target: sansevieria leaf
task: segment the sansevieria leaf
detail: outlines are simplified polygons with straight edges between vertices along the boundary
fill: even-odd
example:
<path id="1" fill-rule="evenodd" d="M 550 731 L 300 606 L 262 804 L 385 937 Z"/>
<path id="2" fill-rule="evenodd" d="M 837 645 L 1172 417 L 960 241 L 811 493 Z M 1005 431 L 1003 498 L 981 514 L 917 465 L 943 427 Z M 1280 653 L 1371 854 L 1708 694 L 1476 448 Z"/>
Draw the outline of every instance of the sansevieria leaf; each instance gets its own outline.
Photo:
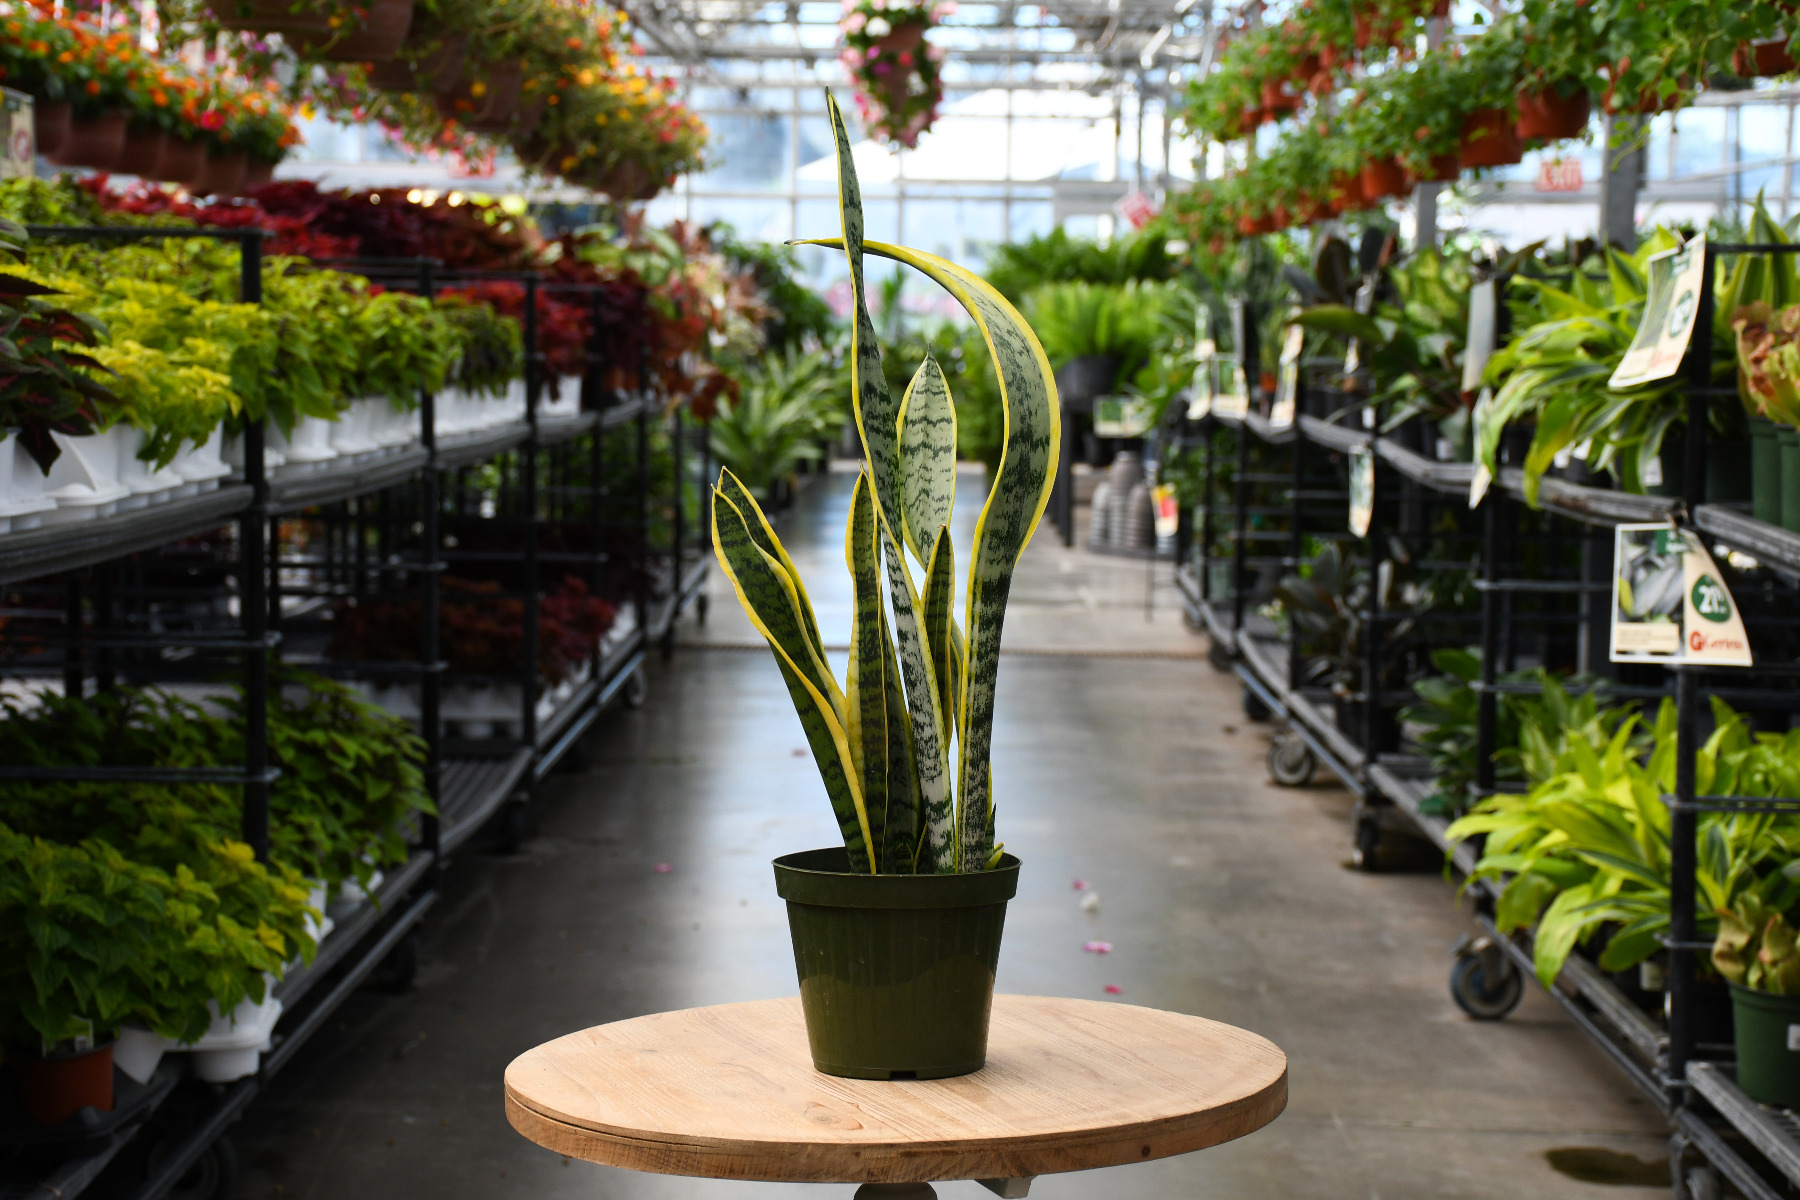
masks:
<path id="1" fill-rule="evenodd" d="M 940 711 L 951 720 L 958 711 L 958 681 L 960 677 L 963 645 L 953 614 L 955 593 L 954 550 L 947 528 L 940 526 L 928 561 L 923 604 L 926 635 L 939 692 Z M 946 727 L 940 730 L 945 743 L 949 744 L 953 730 Z M 941 815 L 947 828 L 952 815 L 947 811 Z"/>
<path id="2" fill-rule="evenodd" d="M 750 501 L 751 519 L 720 489 L 713 496 L 713 542 L 717 559 L 751 621 L 769 643 L 789 689 L 842 832 L 853 870 L 874 870 L 871 848 L 879 845 L 872 836 L 849 739 L 830 698 L 829 678 L 814 667 L 796 588 L 777 558 L 763 550 L 750 533 L 752 521 L 767 529 L 759 509 Z"/>
<path id="3" fill-rule="evenodd" d="M 863 473 L 855 483 L 846 530 L 845 559 L 852 578 L 854 610 L 846 691 L 846 709 L 854 723 L 853 755 L 860 777 L 872 848 L 877 847 L 877 871 L 890 869 L 879 849 L 886 847 L 886 822 L 891 755 L 895 749 L 890 742 L 888 663 L 891 653 L 885 607 L 882 601 L 879 556 L 879 538 L 867 473 Z"/>
<path id="4" fill-rule="evenodd" d="M 957 424 L 954 406 L 943 372 L 929 352 L 909 384 L 899 410 L 901 515 L 905 543 L 920 564 L 925 565 L 938 529 L 950 524 L 954 505 Z"/>

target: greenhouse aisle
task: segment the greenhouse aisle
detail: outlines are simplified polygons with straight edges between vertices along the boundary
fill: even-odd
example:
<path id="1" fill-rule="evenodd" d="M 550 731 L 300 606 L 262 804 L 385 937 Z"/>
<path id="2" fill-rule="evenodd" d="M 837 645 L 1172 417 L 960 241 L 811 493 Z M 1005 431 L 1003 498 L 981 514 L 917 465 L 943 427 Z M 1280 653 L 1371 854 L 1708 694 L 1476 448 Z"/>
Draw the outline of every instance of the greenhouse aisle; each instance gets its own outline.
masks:
<path id="1" fill-rule="evenodd" d="M 1025 864 L 1010 914 L 998 985 L 1006 991 L 1114 999 L 1214 1017 L 1271 1037 L 1291 1058 L 1289 1111 L 1258 1136 L 1183 1158 L 1037 1181 L 1033 1200 L 1521 1197 L 1651 1197 L 1664 1152 L 1663 1122 L 1535 989 L 1507 1022 L 1480 1025 L 1462 1016 L 1447 996 L 1448 949 L 1470 926 L 1428 856 L 1413 871 L 1368 875 L 1347 868 L 1349 795 L 1331 786 L 1284 791 L 1265 782 L 1266 729 L 1243 721 L 1236 682 L 1205 664 L 1204 640 L 1181 629 L 1166 565 L 1147 621 L 1144 563 L 1062 550 L 1046 526 L 1027 554 L 1009 614 L 995 747 L 999 835 Z M 364 992 L 284 1075 L 236 1134 L 245 1169 L 242 1196 L 342 1200 L 537 1198 L 780 1200 L 851 1195 L 851 1188 L 719 1182 L 638 1175 L 561 1159 L 514 1134 L 502 1116 L 499 1082 L 507 1061 L 534 1044 L 580 1027 L 665 1009 L 795 993 L 784 912 L 771 887 L 770 857 L 833 841 L 833 822 L 780 680 L 716 577 L 708 626 L 683 625 L 684 648 L 653 680 L 648 706 L 603 720 L 585 773 L 559 775 L 536 810 L 537 833 L 517 855 L 469 852 L 451 866 L 428 928 L 418 982 L 406 995 Z M 782 529 L 811 584 L 827 641 L 841 641 L 846 617 L 841 547 L 850 476 L 833 474 L 809 489 Z M 988 1195 L 967 1182 L 940 1186 L 944 1197 Z M 958 520 L 965 538 L 977 495 L 966 494 Z"/>

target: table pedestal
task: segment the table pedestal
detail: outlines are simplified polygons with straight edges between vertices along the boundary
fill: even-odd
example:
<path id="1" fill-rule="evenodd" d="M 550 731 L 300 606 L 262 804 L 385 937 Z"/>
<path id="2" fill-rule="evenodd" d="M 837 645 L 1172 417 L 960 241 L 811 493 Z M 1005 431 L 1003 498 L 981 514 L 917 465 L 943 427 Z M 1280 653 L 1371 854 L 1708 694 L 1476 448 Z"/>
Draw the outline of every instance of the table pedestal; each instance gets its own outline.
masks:
<path id="1" fill-rule="evenodd" d="M 916 1182 L 912 1183 L 866 1183 L 859 1188 L 853 1200 L 934 1200 L 937 1194 L 929 1183 Z M 1032 1177 L 1015 1177 L 1003 1179 L 982 1179 L 975 1181 L 1004 1200 L 1020 1200 L 1028 1196 Z"/>

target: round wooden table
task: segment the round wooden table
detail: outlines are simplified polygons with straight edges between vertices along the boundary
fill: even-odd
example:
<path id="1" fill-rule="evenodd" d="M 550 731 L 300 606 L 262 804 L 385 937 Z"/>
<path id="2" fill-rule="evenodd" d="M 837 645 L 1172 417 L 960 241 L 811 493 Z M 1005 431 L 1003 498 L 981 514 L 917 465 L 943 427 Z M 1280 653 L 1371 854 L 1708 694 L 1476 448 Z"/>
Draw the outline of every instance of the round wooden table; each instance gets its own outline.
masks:
<path id="1" fill-rule="evenodd" d="M 828 1076 L 813 1069 L 798 998 L 735 1004 L 656 1014 L 592 1028 L 545 1043 L 513 1060 L 504 1075 L 507 1118 L 526 1138 L 569 1157 L 641 1171 L 728 1179 L 864 1184 L 857 1197 L 932 1197 L 929 1181 L 976 1179 L 1002 1196 L 1025 1196 L 1033 1176 L 1137 1162 L 1194 1151 L 1246 1135 L 1271 1122 L 1286 1105 L 1286 1055 L 1260 1036 L 1206 1019 L 1115 1003 L 996 995 L 986 1067 L 971 1075 L 931 1081 L 867 1081 Z"/>

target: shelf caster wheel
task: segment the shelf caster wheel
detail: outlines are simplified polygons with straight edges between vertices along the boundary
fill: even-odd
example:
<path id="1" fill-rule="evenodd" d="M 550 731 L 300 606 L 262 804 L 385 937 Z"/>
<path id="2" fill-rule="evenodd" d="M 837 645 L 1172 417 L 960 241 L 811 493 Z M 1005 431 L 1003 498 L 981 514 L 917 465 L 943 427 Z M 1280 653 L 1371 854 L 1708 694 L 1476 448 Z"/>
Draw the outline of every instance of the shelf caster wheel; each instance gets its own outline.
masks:
<path id="1" fill-rule="evenodd" d="M 221 1135 L 209 1146 L 165 1194 L 168 1200 L 229 1200 L 236 1194 L 239 1172 L 239 1159 L 235 1145 L 228 1136 Z M 154 1176 L 163 1163 L 177 1150 L 184 1138 L 180 1133 L 165 1136 L 150 1149 L 146 1162 L 146 1175 Z"/>
<path id="2" fill-rule="evenodd" d="M 1246 685 L 1242 692 L 1242 708 L 1246 717 L 1253 722 L 1261 723 L 1270 720 L 1273 715 L 1272 711 L 1256 692 Z"/>
<path id="3" fill-rule="evenodd" d="M 382 990 L 394 992 L 404 992 L 412 986 L 418 971 L 421 953 L 419 934 L 415 928 L 407 932 L 376 968 L 371 977 L 371 983 Z"/>
<path id="4" fill-rule="evenodd" d="M 627 680 L 623 688 L 623 698 L 628 708 L 640 709 L 647 700 L 649 688 L 647 674 L 641 664 Z"/>
<path id="5" fill-rule="evenodd" d="M 1358 870 L 1369 873 L 1376 872 L 1379 868 L 1381 833 L 1379 821 L 1373 817 L 1362 817 L 1357 820 L 1355 826 L 1352 860 Z"/>
<path id="6" fill-rule="evenodd" d="M 696 623 L 702 626 L 706 624 L 709 606 L 709 597 L 702 592 L 695 600 Z"/>
<path id="7" fill-rule="evenodd" d="M 1297 787 L 1305 785 L 1311 781 L 1317 765 L 1313 752 L 1300 735 L 1291 729 L 1278 732 L 1271 743 L 1267 761 L 1271 781 L 1282 787 Z"/>
<path id="8" fill-rule="evenodd" d="M 1232 660 L 1230 652 L 1218 641 L 1210 639 L 1207 654 L 1208 663 L 1216 670 L 1222 672 L 1230 672 L 1232 668 Z"/>
<path id="9" fill-rule="evenodd" d="M 1457 959 L 1450 972 L 1449 985 L 1453 1002 L 1473 1019 L 1488 1021 L 1505 1019 L 1523 999 L 1524 977 L 1502 950 L 1491 938 L 1481 937 L 1459 949 Z"/>

